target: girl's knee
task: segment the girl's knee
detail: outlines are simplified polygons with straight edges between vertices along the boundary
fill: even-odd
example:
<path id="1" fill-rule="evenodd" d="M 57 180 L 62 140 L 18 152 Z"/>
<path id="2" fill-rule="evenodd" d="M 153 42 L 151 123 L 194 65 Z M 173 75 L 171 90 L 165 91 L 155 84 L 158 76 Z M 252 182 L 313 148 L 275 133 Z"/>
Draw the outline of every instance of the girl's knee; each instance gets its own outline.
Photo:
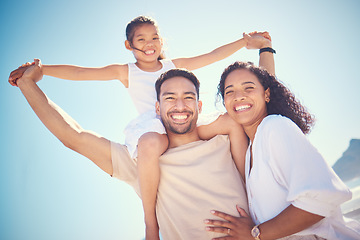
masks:
<path id="1" fill-rule="evenodd" d="M 165 152 L 168 146 L 168 140 L 166 135 L 152 132 L 148 133 L 146 133 L 140 137 L 140 138 L 138 142 L 138 151 L 143 151 L 154 154 L 160 155 L 164 152 Z"/>

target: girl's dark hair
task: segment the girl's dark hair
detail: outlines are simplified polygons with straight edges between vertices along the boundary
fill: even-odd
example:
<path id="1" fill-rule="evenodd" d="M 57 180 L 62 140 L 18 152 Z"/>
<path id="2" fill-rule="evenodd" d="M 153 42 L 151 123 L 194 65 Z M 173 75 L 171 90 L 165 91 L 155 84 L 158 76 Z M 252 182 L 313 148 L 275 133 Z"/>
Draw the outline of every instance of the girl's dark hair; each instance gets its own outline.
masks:
<path id="1" fill-rule="evenodd" d="M 195 87 L 197 95 L 197 99 L 199 99 L 199 91 L 200 83 L 196 76 L 191 72 L 185 69 L 171 69 L 161 74 L 160 76 L 155 83 L 155 87 L 158 101 L 160 100 L 160 90 L 162 85 L 165 81 L 174 77 L 183 77 L 187 79 L 193 83 Z"/>
<path id="2" fill-rule="evenodd" d="M 144 24 L 148 24 L 152 25 L 156 28 L 157 32 L 159 32 L 159 28 L 156 21 L 152 18 L 147 16 L 139 16 L 135 18 L 128 23 L 126 29 L 126 38 L 130 43 L 132 45 L 133 40 L 136 29 L 140 26 Z M 158 59 L 159 60 L 164 59 L 165 57 L 163 53 L 161 53 Z"/>
<path id="3" fill-rule="evenodd" d="M 255 75 L 265 90 L 270 88 L 270 101 L 266 104 L 267 110 L 268 115 L 275 114 L 279 114 L 283 116 L 287 117 L 293 121 L 300 128 L 304 134 L 309 133 L 311 129 L 315 122 L 314 118 L 306 109 L 295 97 L 293 93 L 273 76 L 274 75 L 269 74 L 266 70 L 256 66 L 253 63 L 249 62 L 246 63 L 237 61 L 226 68 L 222 74 L 220 81 L 218 85 L 218 97 L 219 95 L 223 101 L 224 97 L 224 93 L 225 81 L 228 76 L 232 71 L 240 69 L 245 69 L 249 71 Z"/>

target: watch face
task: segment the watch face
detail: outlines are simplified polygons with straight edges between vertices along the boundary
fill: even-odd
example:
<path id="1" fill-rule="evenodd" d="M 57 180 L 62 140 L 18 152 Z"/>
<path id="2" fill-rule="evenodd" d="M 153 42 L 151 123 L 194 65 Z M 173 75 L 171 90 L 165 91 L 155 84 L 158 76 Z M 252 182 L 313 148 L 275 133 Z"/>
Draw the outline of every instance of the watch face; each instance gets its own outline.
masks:
<path id="1" fill-rule="evenodd" d="M 254 238 L 258 237 L 260 234 L 260 232 L 257 226 L 256 226 L 252 229 L 251 233 Z"/>

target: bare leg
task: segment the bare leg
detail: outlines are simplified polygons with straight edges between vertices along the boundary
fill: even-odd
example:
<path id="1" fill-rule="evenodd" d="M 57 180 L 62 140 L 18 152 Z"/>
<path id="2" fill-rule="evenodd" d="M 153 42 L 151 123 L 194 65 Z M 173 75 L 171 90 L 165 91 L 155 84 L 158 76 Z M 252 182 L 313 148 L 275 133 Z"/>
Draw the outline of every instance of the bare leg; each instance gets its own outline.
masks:
<path id="1" fill-rule="evenodd" d="M 225 114 L 220 116 L 213 122 L 207 125 L 198 126 L 198 132 L 201 139 L 206 140 L 210 139 L 217 135 L 229 135 L 232 156 L 235 163 L 237 167 L 239 172 L 245 181 L 245 158 L 246 152 L 248 145 L 248 139 L 244 131 L 242 126 L 234 121 L 226 112 Z"/>
<path id="2" fill-rule="evenodd" d="M 159 240 L 159 227 L 157 221 L 155 207 L 156 209 L 156 202 L 157 192 L 160 176 L 159 161 L 159 157 L 165 152 L 168 147 L 168 137 L 164 134 L 159 134 L 154 132 L 150 132 L 141 136 L 138 143 L 138 161 L 137 159 L 138 167 L 139 181 L 142 201 L 144 210 L 145 223 L 146 227 L 146 240 Z"/>

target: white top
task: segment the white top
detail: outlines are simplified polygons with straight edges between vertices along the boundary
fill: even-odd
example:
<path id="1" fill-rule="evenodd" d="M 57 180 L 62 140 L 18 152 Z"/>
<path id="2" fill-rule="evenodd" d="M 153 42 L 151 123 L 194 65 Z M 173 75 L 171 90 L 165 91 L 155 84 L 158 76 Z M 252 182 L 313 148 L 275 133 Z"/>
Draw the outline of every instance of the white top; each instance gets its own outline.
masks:
<path id="1" fill-rule="evenodd" d="M 128 91 L 135 106 L 139 114 L 144 113 L 148 111 L 155 111 L 156 94 L 155 87 L 155 83 L 159 76 L 163 73 L 171 69 L 176 68 L 172 61 L 168 59 L 160 60 L 162 67 L 161 69 L 155 72 L 148 72 L 144 71 L 137 67 L 135 63 L 128 63 L 128 81 L 129 85 L 128 87 Z"/>
<path id="2" fill-rule="evenodd" d="M 234 216 L 240 216 L 236 209 L 236 203 L 248 211 L 246 195 L 243 182 L 232 159 L 230 151 L 230 143 L 227 136 L 217 136 L 208 141 L 198 141 L 167 150 L 160 158 L 160 183 L 158 189 L 156 210 L 162 239 L 167 240 L 209 240 L 213 238 L 223 236 L 223 234 L 209 232 L 205 230 L 206 225 L 202 222 L 206 219 L 217 219 L 209 212 L 212 210 L 217 210 L 225 212 Z M 124 146 L 112 142 L 111 146 L 113 167 L 113 176 L 128 183 L 139 193 L 138 179 L 135 160 L 131 159 Z"/>
<path id="3" fill-rule="evenodd" d="M 345 223 L 339 205 L 351 198 L 351 192 L 339 178 L 318 152 L 311 144 L 294 122 L 287 118 L 279 115 L 270 115 L 265 118 L 258 127 L 252 144 L 253 166 L 250 173 L 250 145 L 247 151 L 245 167 L 247 192 L 251 217 L 257 225 L 275 217 L 291 204 L 296 207 L 318 215 L 326 217 L 311 227 L 296 234 L 301 235 L 315 234 L 326 239 L 360 239 L 360 226 L 358 222 Z"/>

